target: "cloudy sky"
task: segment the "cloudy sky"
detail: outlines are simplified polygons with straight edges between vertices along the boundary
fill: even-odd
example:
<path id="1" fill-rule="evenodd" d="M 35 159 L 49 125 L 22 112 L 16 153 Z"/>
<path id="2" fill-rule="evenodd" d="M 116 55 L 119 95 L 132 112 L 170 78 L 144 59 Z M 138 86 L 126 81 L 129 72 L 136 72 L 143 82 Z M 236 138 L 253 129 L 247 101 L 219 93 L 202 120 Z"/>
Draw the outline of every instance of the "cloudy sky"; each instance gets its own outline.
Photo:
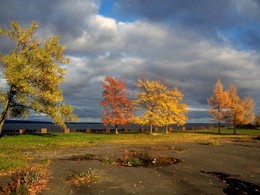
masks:
<path id="1" fill-rule="evenodd" d="M 226 88 L 232 83 L 236 85 L 241 97 L 251 96 L 256 102 L 256 114 L 260 114 L 260 0 L 139 0 L 29 0 L 25 1 L 19 0 L 6 1 L 0 0 L 0 27 L 8 27 L 10 21 L 17 20 L 23 25 L 28 25 L 34 20 L 40 25 L 37 35 L 44 37 L 53 34 L 61 36 L 61 43 L 66 46 L 66 54 L 72 61 L 66 68 L 68 72 L 62 87 L 66 103 L 72 104 L 75 108 L 75 112 L 79 117 L 80 121 L 98 122 L 103 113 L 99 105 L 102 98 L 102 89 L 100 83 L 107 74 L 117 77 L 124 77 L 133 98 L 135 92 L 134 83 L 141 74 L 145 74 L 154 79 L 163 79 L 172 87 L 177 85 L 184 94 L 185 102 L 190 106 L 189 122 L 209 122 L 207 98 L 212 94 L 212 88 L 219 77 Z M 0 50 L 6 50 L 9 44 L 1 39 Z M 34 116 L 35 120 L 41 116 Z M 4 83 L 0 83 L 1 89 Z"/>

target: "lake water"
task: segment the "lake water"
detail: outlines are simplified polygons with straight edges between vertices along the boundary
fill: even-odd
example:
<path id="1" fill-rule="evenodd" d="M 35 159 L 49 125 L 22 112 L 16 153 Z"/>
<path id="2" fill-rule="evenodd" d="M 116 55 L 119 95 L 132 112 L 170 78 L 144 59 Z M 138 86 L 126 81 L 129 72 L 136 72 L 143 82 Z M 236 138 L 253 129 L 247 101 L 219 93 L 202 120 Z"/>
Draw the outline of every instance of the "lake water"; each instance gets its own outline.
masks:
<path id="1" fill-rule="evenodd" d="M 50 122 L 32 121 L 12 120 L 10 120 L 5 123 L 3 128 L 4 132 L 11 131 L 16 131 L 20 129 L 24 129 L 30 131 L 34 130 L 38 131 L 42 128 L 47 128 L 49 132 L 53 132 L 62 131 L 64 130 L 60 127 Z M 78 122 L 76 123 L 68 123 L 67 126 L 69 128 L 73 131 L 83 131 L 88 128 L 92 130 L 103 130 L 106 128 L 114 129 L 114 126 L 107 126 L 107 128 L 104 124 L 100 123 L 90 123 Z M 188 123 L 183 126 L 188 130 L 193 129 L 204 127 L 209 128 L 215 126 L 216 126 L 216 124 L 210 123 Z M 141 126 L 140 125 L 130 124 L 131 125 L 119 126 L 119 130 L 120 129 L 126 128 L 132 131 L 136 131 L 140 130 Z M 170 127 L 172 127 L 177 130 L 182 130 L 180 129 L 182 128 L 175 125 L 170 125 Z M 158 130 L 162 130 L 166 128 L 164 127 L 158 127 Z M 146 125 L 145 129 L 149 129 L 148 125 L 147 127 Z"/>

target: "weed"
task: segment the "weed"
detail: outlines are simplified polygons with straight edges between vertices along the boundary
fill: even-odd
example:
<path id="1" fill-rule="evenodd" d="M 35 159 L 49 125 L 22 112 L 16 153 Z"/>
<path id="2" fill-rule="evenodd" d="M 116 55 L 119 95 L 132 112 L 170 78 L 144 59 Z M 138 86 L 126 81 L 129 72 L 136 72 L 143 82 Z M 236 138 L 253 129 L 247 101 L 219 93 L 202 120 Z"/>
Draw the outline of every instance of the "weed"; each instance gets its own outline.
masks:
<path id="1" fill-rule="evenodd" d="M 132 166 L 136 167 L 137 166 L 141 166 L 142 165 L 142 161 L 138 158 L 130 158 L 127 163 L 129 165 L 127 166 Z"/>
<path id="2" fill-rule="evenodd" d="M 5 194 L 21 194 L 19 195 L 35 194 L 41 191 L 45 186 L 47 182 L 47 180 L 48 172 L 44 170 L 33 168 L 29 168 L 31 169 L 25 169 L 14 173 L 11 178 L 11 182 L 0 188 L 1 189 L 0 193 Z"/>
<path id="3" fill-rule="evenodd" d="M 100 161 L 103 163 L 107 164 L 111 164 L 115 162 L 115 160 L 109 156 L 104 156 L 102 160 Z"/>
<path id="4" fill-rule="evenodd" d="M 95 183 L 99 181 L 100 179 L 101 178 L 97 176 L 97 175 L 93 169 L 89 168 L 89 170 L 87 171 L 85 171 L 71 175 L 67 177 L 67 181 L 72 184 L 79 186 L 84 183 Z"/>
<path id="5" fill-rule="evenodd" d="M 138 152 L 131 150 L 126 150 L 125 153 L 122 158 L 117 159 L 116 163 L 114 164 L 121 166 L 140 167 L 148 167 L 161 166 L 165 166 L 174 164 L 179 161 L 179 160 L 173 157 L 158 155 L 152 155 L 145 151 L 143 152 Z"/>

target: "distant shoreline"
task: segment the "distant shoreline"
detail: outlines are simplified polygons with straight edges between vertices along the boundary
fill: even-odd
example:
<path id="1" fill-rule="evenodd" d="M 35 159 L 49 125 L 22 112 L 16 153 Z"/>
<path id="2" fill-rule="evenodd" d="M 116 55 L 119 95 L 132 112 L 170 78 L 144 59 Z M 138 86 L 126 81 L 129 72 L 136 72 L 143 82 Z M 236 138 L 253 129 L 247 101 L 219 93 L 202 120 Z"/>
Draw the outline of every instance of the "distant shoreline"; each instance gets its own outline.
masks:
<path id="1" fill-rule="evenodd" d="M 24 129 L 27 130 L 39 130 L 42 128 L 46 128 L 51 131 L 60 131 L 64 129 L 56 125 L 49 121 L 42 121 L 20 120 L 7 120 L 3 128 L 4 131 Z M 105 126 L 105 125 L 99 122 L 72 122 L 70 123 L 66 123 L 68 128 L 75 131 L 83 131 L 87 129 L 87 128 L 97 130 L 103 130 L 106 128 L 114 129 L 114 126 L 108 125 L 110 126 Z M 183 127 L 188 130 L 191 129 L 202 128 L 213 128 L 217 126 L 217 123 L 186 123 L 184 126 L 180 127 L 176 125 L 172 125 L 168 126 L 171 127 L 175 130 L 179 130 Z M 133 130 L 135 131 L 139 130 L 143 126 L 134 124 L 128 124 L 130 125 L 119 126 L 119 129 L 128 128 L 129 130 Z M 161 131 L 165 129 L 165 127 L 154 127 L 158 129 L 157 130 Z M 149 129 L 147 125 L 142 128 Z M 221 124 L 224 126 L 228 126 L 228 124 Z"/>

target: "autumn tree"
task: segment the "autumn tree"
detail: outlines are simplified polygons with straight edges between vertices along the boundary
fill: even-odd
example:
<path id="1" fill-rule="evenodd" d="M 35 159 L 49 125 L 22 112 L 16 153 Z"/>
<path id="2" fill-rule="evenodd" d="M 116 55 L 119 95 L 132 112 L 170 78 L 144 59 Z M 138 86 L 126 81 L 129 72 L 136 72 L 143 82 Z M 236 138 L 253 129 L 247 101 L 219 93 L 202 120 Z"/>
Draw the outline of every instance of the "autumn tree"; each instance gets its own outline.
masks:
<path id="1" fill-rule="evenodd" d="M 253 99 L 250 97 L 245 97 L 247 98 L 243 98 L 241 102 L 242 103 L 243 111 L 243 124 L 248 124 L 254 122 L 255 118 L 255 114 L 254 111 L 255 107 L 255 103 Z"/>
<path id="2" fill-rule="evenodd" d="M 220 79 L 218 79 L 213 89 L 213 93 L 211 97 L 208 99 L 208 103 L 210 107 L 210 111 L 209 112 L 212 117 L 212 119 L 210 120 L 217 121 L 218 123 L 218 132 L 220 135 L 221 122 L 226 120 L 224 119 L 227 117 L 228 111 L 227 107 L 229 103 L 229 97 L 228 92 L 224 90 L 223 85 Z"/>
<path id="3" fill-rule="evenodd" d="M 138 79 L 136 84 L 135 84 L 137 89 L 136 98 L 137 98 L 134 103 L 135 105 L 135 109 L 144 111 L 143 115 L 135 117 L 133 121 L 138 124 L 145 125 L 149 125 L 150 127 L 149 133 L 152 134 L 153 128 L 153 126 L 162 126 L 163 124 L 161 120 L 161 114 L 160 110 L 161 106 L 159 102 L 164 98 L 164 93 L 166 89 L 168 88 L 159 81 L 151 81 L 146 77 L 145 76 L 140 79 Z"/>
<path id="4" fill-rule="evenodd" d="M 29 28 L 22 28 L 18 22 L 12 21 L 9 29 L 0 29 L 0 35 L 8 38 L 14 42 L 15 48 L 6 54 L 0 54 L 1 77 L 6 81 L 7 89 L 1 89 L 0 94 L 0 101 L 2 105 L 2 109 L 0 119 L 0 134 L 1 132 L 5 121 L 9 116 L 20 117 L 24 117 L 28 116 L 30 110 L 40 113 L 43 113 L 52 118 L 55 124 L 66 128 L 65 121 L 71 121 L 77 118 L 72 112 L 73 111 L 72 106 L 68 105 L 63 102 L 63 96 L 59 85 L 63 82 L 65 71 L 59 64 L 68 64 L 69 60 L 62 55 L 65 49 L 59 42 L 59 36 L 50 36 L 41 41 L 35 37 L 34 33 L 38 27 L 36 23 L 32 22 Z"/>
<path id="5" fill-rule="evenodd" d="M 186 104 L 180 102 L 183 100 L 183 95 L 176 86 L 171 90 L 166 90 L 163 94 L 164 97 L 160 99 L 158 103 L 162 106 L 159 106 L 162 108 L 160 109 L 161 115 L 161 121 L 165 126 L 165 133 L 168 133 L 168 126 L 172 124 L 183 125 L 185 124 L 188 119 L 187 113 L 189 112 L 188 107 Z"/>
<path id="6" fill-rule="evenodd" d="M 187 119 L 186 113 L 188 112 L 187 105 L 185 104 L 181 104 L 180 101 L 182 101 L 183 97 L 182 93 L 176 88 L 169 90 L 167 86 L 163 82 L 156 80 L 152 81 L 145 77 L 142 78 L 137 80 L 136 86 L 138 90 L 136 95 L 137 99 L 135 103 L 136 108 L 143 111 L 143 115 L 141 116 L 135 117 L 134 122 L 138 124 L 145 125 L 149 125 L 150 127 L 149 133 L 152 134 L 153 126 L 166 126 L 166 132 L 168 132 L 168 126 L 171 124 L 176 124 L 183 125 Z"/>
<path id="7" fill-rule="evenodd" d="M 260 115 L 256 115 L 255 118 L 255 123 L 256 127 L 260 126 Z"/>
<path id="8" fill-rule="evenodd" d="M 130 122 L 130 120 L 133 116 L 132 109 L 132 103 L 127 97 L 129 94 L 128 90 L 123 78 L 117 79 L 111 76 L 106 76 L 105 81 L 101 83 L 103 88 L 103 92 L 102 94 L 104 98 L 101 102 L 100 105 L 104 107 L 102 123 L 106 125 L 115 125 L 115 131 L 117 135 L 118 133 L 118 125 L 124 125 Z"/>
<path id="9" fill-rule="evenodd" d="M 236 134 L 236 126 L 239 124 L 247 124 L 254 121 L 255 117 L 254 112 L 255 104 L 253 100 L 253 99 L 248 97 L 241 100 L 237 92 L 237 89 L 235 85 L 230 85 L 229 90 L 228 88 L 229 100 L 230 102 L 228 106 L 228 117 L 226 118 L 226 122 L 233 122 L 234 134 Z"/>

